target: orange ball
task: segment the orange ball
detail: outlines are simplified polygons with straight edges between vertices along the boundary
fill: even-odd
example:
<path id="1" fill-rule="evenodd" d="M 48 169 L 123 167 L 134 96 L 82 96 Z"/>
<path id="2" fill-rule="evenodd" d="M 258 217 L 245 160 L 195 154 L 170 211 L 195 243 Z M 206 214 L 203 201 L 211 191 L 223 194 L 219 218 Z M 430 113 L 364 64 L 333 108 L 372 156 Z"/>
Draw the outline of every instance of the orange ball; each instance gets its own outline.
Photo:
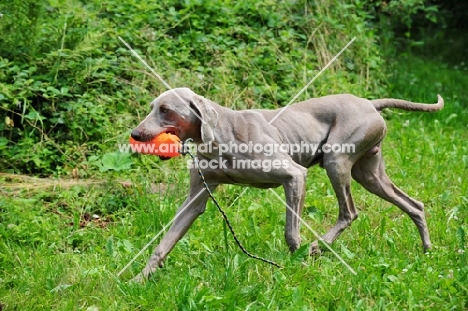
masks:
<path id="1" fill-rule="evenodd" d="M 144 154 L 158 155 L 164 157 L 174 157 L 180 155 L 179 151 L 181 147 L 180 139 L 178 136 L 168 133 L 162 133 L 149 141 L 144 142 L 136 141 L 130 135 L 130 143 L 132 151 Z"/>

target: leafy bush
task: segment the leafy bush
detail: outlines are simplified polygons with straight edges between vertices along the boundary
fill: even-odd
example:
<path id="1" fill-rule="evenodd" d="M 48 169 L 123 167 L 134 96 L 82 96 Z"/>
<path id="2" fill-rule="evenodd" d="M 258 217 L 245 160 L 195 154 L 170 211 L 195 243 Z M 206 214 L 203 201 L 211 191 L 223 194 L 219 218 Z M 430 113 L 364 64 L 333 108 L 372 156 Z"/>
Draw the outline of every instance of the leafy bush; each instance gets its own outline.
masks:
<path id="1" fill-rule="evenodd" d="M 384 86 L 375 32 L 367 25 L 371 17 L 362 3 L 316 1 L 310 4 L 305 1 L 265 2 L 186 1 L 144 2 L 132 0 L 103 2 L 97 1 L 58 0 L 38 1 L 26 0 L 0 4 L 0 11 L 3 15 L 0 29 L 5 35 L 0 38 L 0 104 L 3 116 L 0 120 L 0 152 L 3 160 L 0 170 L 48 175 L 53 174 L 68 174 L 77 167 L 87 175 L 89 156 L 115 150 L 116 144 L 125 140 L 129 130 L 146 113 L 148 101 L 166 89 L 132 55 L 118 39 L 120 35 L 173 86 L 187 86 L 227 106 L 239 108 L 261 107 L 272 108 L 287 104 L 307 82 L 315 76 L 353 37 L 358 38 L 299 99 L 339 92 L 352 92 L 362 96 L 377 97 Z"/>

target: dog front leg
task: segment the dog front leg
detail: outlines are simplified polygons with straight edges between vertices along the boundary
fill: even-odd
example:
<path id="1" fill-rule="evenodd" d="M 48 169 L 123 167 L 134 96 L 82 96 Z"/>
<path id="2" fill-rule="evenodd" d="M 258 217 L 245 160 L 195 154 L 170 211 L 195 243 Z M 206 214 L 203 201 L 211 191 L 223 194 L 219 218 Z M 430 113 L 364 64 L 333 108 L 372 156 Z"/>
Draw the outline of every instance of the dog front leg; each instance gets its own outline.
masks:
<path id="1" fill-rule="evenodd" d="M 286 182 L 283 183 L 286 197 L 286 217 L 285 238 L 291 252 L 295 251 L 299 248 L 301 240 L 300 237 L 300 218 L 302 213 L 305 195 L 307 170 L 302 167 L 297 166 L 297 167 L 292 168 L 288 171 L 289 177 Z"/>
<path id="2" fill-rule="evenodd" d="M 157 247 L 155 249 L 147 264 L 140 274 L 137 275 L 132 281 L 140 282 L 146 279 L 160 267 L 162 267 L 166 257 L 174 247 L 179 240 L 183 237 L 197 217 L 203 213 L 205 209 L 208 197 L 207 191 L 200 184 L 199 186 L 192 188 L 189 196 L 178 210 L 176 217 L 172 225 Z M 210 191 L 215 189 L 210 187 Z"/>

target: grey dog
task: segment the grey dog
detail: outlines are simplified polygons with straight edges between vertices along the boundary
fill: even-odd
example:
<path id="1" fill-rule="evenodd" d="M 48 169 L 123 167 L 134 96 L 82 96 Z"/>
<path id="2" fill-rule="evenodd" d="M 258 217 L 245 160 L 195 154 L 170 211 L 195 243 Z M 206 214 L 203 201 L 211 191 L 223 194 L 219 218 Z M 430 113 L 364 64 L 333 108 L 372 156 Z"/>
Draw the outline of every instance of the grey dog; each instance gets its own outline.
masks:
<path id="1" fill-rule="evenodd" d="M 202 153 L 199 149 L 197 156 L 200 161 L 223 161 L 223 165 L 208 167 L 204 172 L 207 184 L 212 192 L 220 184 L 235 184 L 263 188 L 283 186 L 287 204 L 286 215 L 285 238 L 291 252 L 297 250 L 301 243 L 299 218 L 303 209 L 306 184 L 307 168 L 319 164 L 325 169 L 337 197 L 339 208 L 338 218 L 334 226 L 322 236 L 324 242 L 331 244 L 358 216 L 350 191 L 351 177 L 370 192 L 392 203 L 409 215 L 419 230 L 424 250 L 430 249 L 431 243 L 424 213 L 424 205 L 411 197 L 394 185 L 386 173 L 382 153 L 381 144 L 386 132 L 386 125 L 379 112 L 385 108 L 397 108 L 412 111 L 434 112 L 443 108 L 444 102 L 439 94 L 437 104 L 423 104 L 395 99 L 368 100 L 347 94 L 334 95 L 311 99 L 294 104 L 284 109 L 272 110 L 247 110 L 235 111 L 217 104 L 195 93 L 187 88 L 177 88 L 163 93 L 150 104 L 151 112 L 130 134 L 136 141 L 147 141 L 164 132 L 176 134 L 182 141 L 192 137 L 195 144 L 212 144 L 213 148 Z M 190 170 L 190 188 L 188 197 L 179 209 L 178 216 L 155 250 L 146 266 L 135 280 L 142 280 L 162 266 L 165 258 L 187 231 L 196 218 L 204 212 L 209 197 L 195 168 Z M 237 150 L 232 152 L 225 150 L 221 157 L 218 147 L 224 144 L 248 144 L 253 142 L 265 146 L 269 144 L 285 145 L 315 144 L 319 152 L 292 151 L 281 148 L 273 154 L 258 152 L 241 153 Z M 250 168 L 238 169 L 235 165 L 237 160 L 271 160 L 274 165 L 267 170 Z M 326 146 L 345 144 L 354 146 L 353 150 L 337 152 L 322 152 Z M 321 252 L 316 240 L 310 247 L 311 254 Z"/>

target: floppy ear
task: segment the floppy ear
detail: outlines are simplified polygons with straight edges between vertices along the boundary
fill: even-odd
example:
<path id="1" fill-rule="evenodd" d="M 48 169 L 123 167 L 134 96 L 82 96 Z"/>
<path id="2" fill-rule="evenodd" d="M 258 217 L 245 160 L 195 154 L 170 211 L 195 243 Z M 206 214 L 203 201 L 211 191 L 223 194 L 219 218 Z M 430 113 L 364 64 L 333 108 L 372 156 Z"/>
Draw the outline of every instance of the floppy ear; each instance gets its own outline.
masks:
<path id="1" fill-rule="evenodd" d="M 202 119 L 201 130 L 201 138 L 204 143 L 209 143 L 214 141 L 214 135 L 213 131 L 217 124 L 218 120 L 218 115 L 217 111 L 213 108 L 213 102 L 201 96 L 196 95 L 191 102 L 195 109 L 194 109 L 199 115 Z"/>

